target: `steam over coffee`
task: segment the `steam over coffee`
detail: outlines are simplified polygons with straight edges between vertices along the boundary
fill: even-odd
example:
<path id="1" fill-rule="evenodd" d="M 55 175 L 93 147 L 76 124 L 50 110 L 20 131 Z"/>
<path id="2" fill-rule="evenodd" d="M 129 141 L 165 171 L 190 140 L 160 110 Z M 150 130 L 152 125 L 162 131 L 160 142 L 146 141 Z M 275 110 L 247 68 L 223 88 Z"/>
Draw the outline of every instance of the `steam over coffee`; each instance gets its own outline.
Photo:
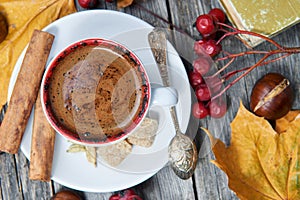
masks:
<path id="1" fill-rule="evenodd" d="M 149 98 L 145 74 L 139 66 L 140 64 L 128 51 L 121 47 L 114 44 L 104 43 L 98 43 L 96 39 L 93 45 L 83 43 L 70 49 L 60 56 L 57 62 L 57 66 L 53 68 L 51 78 L 47 79 L 48 95 L 47 107 L 48 105 L 52 111 L 52 117 L 58 127 L 68 131 L 83 141 L 104 141 L 112 137 L 118 137 L 130 131 L 139 121 L 145 109 L 145 99 Z"/>

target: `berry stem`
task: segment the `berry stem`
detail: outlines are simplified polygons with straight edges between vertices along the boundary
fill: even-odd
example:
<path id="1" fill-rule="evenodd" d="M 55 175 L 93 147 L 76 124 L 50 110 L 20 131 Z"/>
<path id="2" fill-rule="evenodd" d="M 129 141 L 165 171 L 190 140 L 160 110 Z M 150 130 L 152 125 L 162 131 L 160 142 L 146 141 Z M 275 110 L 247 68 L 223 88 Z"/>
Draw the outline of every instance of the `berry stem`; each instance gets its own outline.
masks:
<path id="1" fill-rule="evenodd" d="M 216 59 L 216 62 L 228 59 L 232 59 L 227 63 L 212 76 L 216 76 L 218 75 L 231 65 L 234 62 L 235 58 L 247 55 L 254 54 L 264 54 L 270 56 L 278 54 L 285 54 L 276 58 L 263 62 L 258 65 L 259 66 L 265 65 L 279 60 L 283 58 L 287 57 L 292 54 L 300 53 L 300 48 L 284 48 L 283 50 L 279 49 L 274 50 L 270 51 L 250 51 L 242 52 L 235 54 L 233 54 L 227 53 L 227 56 L 226 56 Z M 222 76 L 227 80 L 228 78 L 227 79 L 228 75 L 230 77 L 238 72 L 244 71 L 248 69 L 249 67 L 239 70 L 230 72 L 228 73 L 230 74 Z"/>
<path id="2" fill-rule="evenodd" d="M 236 35 L 234 35 L 235 37 L 236 38 L 240 41 L 249 49 L 254 49 L 247 43 L 245 42 L 247 41 L 245 41 Z M 219 31 L 222 32 L 226 33 L 231 32 L 225 29 L 221 28 L 220 28 Z"/>
<path id="3" fill-rule="evenodd" d="M 233 71 L 232 71 L 226 74 L 221 77 L 222 79 L 227 80 L 231 78 L 231 77 L 237 73 L 244 71 L 245 71 L 251 67 L 246 67 L 241 69 Z M 285 54 L 279 57 L 263 62 L 258 66 L 261 66 L 266 65 L 270 63 L 274 62 L 289 56 L 291 54 L 286 53 L 288 54 Z"/>
<path id="4" fill-rule="evenodd" d="M 232 58 L 240 57 L 242 56 L 254 54 L 269 54 L 273 55 L 278 54 L 288 54 L 288 55 L 300 53 L 300 47 L 291 47 L 293 48 L 281 47 L 284 49 L 277 49 L 269 51 L 254 51 L 256 50 L 250 51 L 242 52 L 234 54 L 227 53 L 227 56 L 221 57 L 217 59 L 216 58 L 216 62 Z"/>
<path id="5" fill-rule="evenodd" d="M 222 72 L 235 61 L 235 58 L 231 58 L 231 60 L 227 63 L 213 75 L 211 76 L 214 77 L 218 75 Z"/>
<path id="6" fill-rule="evenodd" d="M 245 55 L 258 54 L 267 54 L 271 52 L 268 51 L 244 51 L 246 52 L 235 53 L 237 54 L 232 54 L 228 53 L 228 55 L 223 57 L 221 57 L 217 59 L 216 58 L 216 62 L 232 58 L 240 57 Z"/>
<path id="7" fill-rule="evenodd" d="M 228 36 L 232 35 L 243 34 L 249 35 L 261 38 L 269 42 L 275 46 L 279 49 L 285 50 L 284 49 L 284 47 L 283 47 L 279 44 L 273 40 L 261 34 L 252 32 L 251 31 L 241 30 L 233 27 L 227 24 L 223 23 L 217 22 L 218 25 L 224 27 L 226 27 L 232 30 L 234 31 L 232 31 L 226 32 L 217 42 L 217 44 L 221 42 L 222 40 Z"/>
<path id="8" fill-rule="evenodd" d="M 238 77 L 227 85 L 223 90 L 218 93 L 218 94 L 211 98 L 211 102 L 212 101 L 223 95 L 227 90 L 241 79 L 251 72 L 251 71 L 262 64 L 260 63 L 264 63 L 262 62 L 267 59 L 270 55 L 273 55 L 271 54 L 268 54 L 264 55 L 264 57 L 260 59 L 257 63 L 253 65 L 246 70 L 245 71 L 245 72 Z"/>

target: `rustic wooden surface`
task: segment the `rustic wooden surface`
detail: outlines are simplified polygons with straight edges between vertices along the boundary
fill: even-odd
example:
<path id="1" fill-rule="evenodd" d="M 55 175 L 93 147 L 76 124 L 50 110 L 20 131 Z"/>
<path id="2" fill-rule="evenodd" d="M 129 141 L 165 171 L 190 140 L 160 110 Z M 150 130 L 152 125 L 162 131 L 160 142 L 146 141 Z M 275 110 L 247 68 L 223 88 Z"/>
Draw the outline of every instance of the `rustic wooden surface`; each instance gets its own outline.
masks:
<path id="1" fill-rule="evenodd" d="M 169 199 L 176 200 L 194 199 L 201 200 L 227 200 L 238 199 L 232 191 L 228 187 L 226 175 L 219 169 L 209 162 L 214 158 L 213 154 L 210 152 L 200 157 L 194 176 L 188 180 L 181 180 L 175 176 L 170 167 L 166 166 L 150 179 L 138 185 L 133 188 L 143 199 L 148 200 L 160 199 L 165 200 Z M 29 162 L 21 151 L 16 155 L 10 155 L 3 152 L 0 156 L 0 199 L 7 200 L 36 200 L 49 199 L 55 193 L 63 189 L 69 189 L 54 182 L 44 183 L 37 181 L 29 181 L 28 176 Z M 230 107 L 225 119 L 226 124 L 229 124 L 235 115 L 241 99 L 247 107 L 249 105 L 249 96 L 254 83 L 260 77 L 268 72 L 280 72 L 290 79 L 294 86 L 296 97 L 293 109 L 300 109 L 300 101 L 299 97 L 300 89 L 299 55 L 294 55 L 280 61 L 259 69 L 254 70 L 251 74 L 240 81 L 229 90 L 228 95 Z M 199 14 L 207 13 L 212 7 L 221 7 L 217 0 L 191 0 L 187 1 L 177 0 L 136 0 L 136 2 L 142 5 L 167 21 L 179 27 L 196 38 L 199 37 L 192 25 Z M 162 20 L 155 17 L 151 14 L 142 10 L 136 4 L 119 11 L 133 15 L 144 20 L 154 26 L 163 27 L 169 27 L 169 24 Z M 300 46 L 299 36 L 300 28 L 299 24 L 274 37 L 274 40 L 286 46 Z M 224 49 L 232 52 L 236 51 L 240 51 L 244 49 L 243 45 L 235 39 L 228 39 L 222 43 Z M 75 191 L 87 200 L 94 200 L 109 199 L 112 193 L 91 193 Z M 219 134 L 221 139 L 229 145 L 230 139 L 230 130 L 227 125 L 223 130 L 219 130 Z M 256 57 L 250 57 L 238 60 L 238 67 L 245 66 L 249 66 L 259 59 Z M 115 3 L 107 3 L 103 0 L 101 0 L 97 8 L 106 9 L 117 10 Z M 271 45 L 264 43 L 257 47 L 257 49 L 270 49 Z M 197 139 L 203 138 L 200 132 Z M 0 120 L 3 116 L 3 111 Z"/>

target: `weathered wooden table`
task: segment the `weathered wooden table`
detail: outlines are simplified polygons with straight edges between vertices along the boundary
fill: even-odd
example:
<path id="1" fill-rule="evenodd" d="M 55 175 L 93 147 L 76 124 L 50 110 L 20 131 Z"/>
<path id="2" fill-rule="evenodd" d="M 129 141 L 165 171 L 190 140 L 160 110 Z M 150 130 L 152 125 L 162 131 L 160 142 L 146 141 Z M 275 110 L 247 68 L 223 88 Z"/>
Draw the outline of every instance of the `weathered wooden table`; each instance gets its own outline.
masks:
<path id="1" fill-rule="evenodd" d="M 151 178 L 133 188 L 143 199 L 161 199 L 184 200 L 182 199 L 221 200 L 238 199 L 232 191 L 228 187 L 226 175 L 219 169 L 212 164 L 210 160 L 215 158 L 211 152 L 204 157 L 200 158 L 195 172 L 193 177 L 187 180 L 182 180 L 176 177 L 169 166 L 164 167 L 155 175 Z M 143 10 L 138 5 L 133 5 L 119 11 L 133 15 L 143 20 L 156 27 L 170 27 L 170 23 L 175 25 L 196 38 L 200 37 L 192 25 L 198 15 L 206 13 L 212 8 L 221 6 L 217 0 L 191 0 L 187 1 L 177 0 L 136 0 L 136 2 L 156 14 L 159 18 Z M 30 181 L 28 177 L 29 166 L 29 162 L 20 150 L 19 154 L 13 155 L 2 153 L 0 157 L 0 199 L 7 200 L 17 200 L 21 199 L 30 200 L 35 199 L 39 200 L 44 199 L 50 199 L 51 196 L 65 187 L 55 182 L 46 183 L 34 181 Z M 236 114 L 240 99 L 243 101 L 246 106 L 249 106 L 249 97 L 253 86 L 257 79 L 268 72 L 280 72 L 290 79 L 294 86 L 296 96 L 293 108 L 300 109 L 300 80 L 299 55 L 294 55 L 279 61 L 268 65 L 268 66 L 256 69 L 232 87 L 228 92 L 229 104 L 230 106 L 225 120 L 228 125 Z M 299 31 L 300 33 L 300 24 L 298 24 L 273 38 L 274 40 L 283 45 L 288 46 L 300 46 Z M 222 43 L 224 49 L 228 51 L 240 51 L 245 48 L 237 39 L 228 39 Z M 90 200 L 108 199 L 112 193 L 92 193 L 75 191 L 85 199 Z M 243 66 L 249 66 L 258 60 L 258 57 L 250 56 L 245 59 L 239 59 L 236 67 Z M 230 130 L 227 126 L 224 130 L 220 130 L 220 138 L 228 144 L 230 141 Z M 100 9 L 117 10 L 115 3 L 107 3 L 103 0 L 101 0 L 98 7 Z M 271 45 L 265 42 L 257 47 L 257 49 L 270 49 Z"/>

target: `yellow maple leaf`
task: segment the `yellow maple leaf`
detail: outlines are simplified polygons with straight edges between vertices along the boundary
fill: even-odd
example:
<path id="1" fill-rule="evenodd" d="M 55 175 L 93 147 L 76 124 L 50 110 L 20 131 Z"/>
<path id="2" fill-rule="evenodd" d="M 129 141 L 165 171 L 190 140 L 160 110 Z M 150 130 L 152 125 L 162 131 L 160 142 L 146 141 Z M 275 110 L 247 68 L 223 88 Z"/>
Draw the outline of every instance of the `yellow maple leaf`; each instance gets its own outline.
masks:
<path id="1" fill-rule="evenodd" d="M 288 127 L 285 132 L 278 134 L 264 118 L 258 117 L 247 110 L 241 103 L 239 110 L 235 118 L 231 124 L 232 136 L 230 146 L 226 147 L 224 143 L 218 139 L 216 139 L 205 129 L 214 145 L 212 149 L 217 160 L 211 161 L 228 175 L 229 182 L 229 186 L 237 195 L 240 199 L 251 200 L 300 200 L 300 164 L 299 160 L 300 152 L 300 119 L 295 119 L 288 123 Z"/>
<path id="2" fill-rule="evenodd" d="M 300 110 L 292 110 L 294 111 L 290 111 L 288 114 L 281 118 L 277 120 L 276 121 L 276 125 L 275 129 L 277 133 L 284 133 L 288 128 L 290 123 L 297 118 L 300 118 Z"/>
<path id="3" fill-rule="evenodd" d="M 40 30 L 49 24 L 57 19 L 76 11 L 74 0 L 40 0 L 36 1 L 30 0 L 0 0 L 0 12 L 4 14 L 6 18 L 9 25 L 9 30 L 8 34 L 6 38 L 0 45 L 0 91 L 0 109 L 6 103 L 9 80 L 15 64 L 22 51 L 30 40 L 32 34 L 34 29 Z"/>

